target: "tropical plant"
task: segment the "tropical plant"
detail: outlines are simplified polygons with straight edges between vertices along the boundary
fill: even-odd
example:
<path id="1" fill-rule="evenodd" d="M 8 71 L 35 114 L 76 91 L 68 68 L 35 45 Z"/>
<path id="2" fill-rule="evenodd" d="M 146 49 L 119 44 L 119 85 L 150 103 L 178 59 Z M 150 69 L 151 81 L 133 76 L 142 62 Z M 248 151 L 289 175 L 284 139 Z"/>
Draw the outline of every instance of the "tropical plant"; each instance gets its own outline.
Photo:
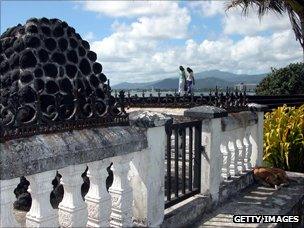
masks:
<path id="1" fill-rule="evenodd" d="M 237 7 L 241 7 L 244 15 L 247 15 L 250 7 L 257 7 L 257 12 L 260 19 L 266 12 L 272 11 L 281 15 L 286 12 L 288 13 L 293 30 L 295 34 L 296 40 L 298 40 L 303 50 L 303 59 L 304 57 L 304 0 L 230 0 L 227 6 L 227 11 L 231 8 Z"/>
<path id="2" fill-rule="evenodd" d="M 284 106 L 278 108 L 272 112 L 265 114 L 264 131 L 264 153 L 263 160 L 268 166 L 280 168 L 287 170 L 298 172 L 304 172 L 304 105 L 298 108 Z"/>
<path id="3" fill-rule="evenodd" d="M 304 94 L 304 63 L 294 63 L 282 68 L 278 69 L 272 68 L 270 73 L 260 82 L 256 88 L 256 95 L 287 95 Z"/>

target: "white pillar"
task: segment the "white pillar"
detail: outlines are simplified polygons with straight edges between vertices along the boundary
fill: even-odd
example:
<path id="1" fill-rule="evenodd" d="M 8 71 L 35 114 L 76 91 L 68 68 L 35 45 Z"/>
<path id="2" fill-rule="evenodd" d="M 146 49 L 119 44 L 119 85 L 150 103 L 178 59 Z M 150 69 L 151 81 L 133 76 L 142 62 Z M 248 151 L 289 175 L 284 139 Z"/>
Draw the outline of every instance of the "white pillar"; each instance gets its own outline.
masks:
<path id="1" fill-rule="evenodd" d="M 229 169 L 230 174 L 234 177 L 234 176 L 238 175 L 237 163 L 238 161 L 238 152 L 236 148 L 235 142 L 234 133 L 230 132 L 231 136 L 231 137 L 228 143 L 228 150 L 230 154 L 231 159 Z"/>
<path id="2" fill-rule="evenodd" d="M 94 162 L 88 164 L 88 171 L 87 175 L 90 180 L 90 188 L 85 198 L 87 204 L 88 210 L 88 220 L 87 227 L 109 227 L 109 223 L 111 211 L 111 197 L 106 188 L 106 179 L 108 175 L 106 168 L 111 164 L 108 159 Z"/>
<path id="3" fill-rule="evenodd" d="M 32 203 L 30 211 L 26 214 L 26 227 L 59 227 L 58 221 L 58 217 L 57 210 L 53 209 L 50 203 L 50 194 L 53 188 L 52 184 L 52 180 L 56 177 L 56 172 L 54 169 L 53 171 L 49 171 L 36 174 L 26 177 L 30 183 L 29 190 L 28 190 L 31 195 L 32 199 Z"/>
<path id="4" fill-rule="evenodd" d="M 242 140 L 243 138 L 243 134 L 240 134 L 237 140 L 236 141 L 236 145 L 238 152 L 238 160 L 237 165 L 238 171 L 239 173 L 243 173 L 245 171 L 244 158 L 244 148 Z"/>
<path id="5" fill-rule="evenodd" d="M 201 171 L 201 191 L 203 194 L 207 192 L 211 194 L 213 201 L 218 201 L 219 195 L 219 188 L 221 180 L 221 168 L 222 170 L 221 153 L 220 148 L 222 135 L 221 122 L 221 118 L 210 119 L 209 126 L 209 132 L 202 132 L 202 141 L 205 146 L 205 152 L 206 157 L 202 154 Z"/>
<path id="6" fill-rule="evenodd" d="M 220 150 L 222 155 L 221 170 L 221 174 L 222 180 L 226 180 L 230 178 L 229 165 L 230 167 L 230 154 L 227 147 L 227 142 L 223 141 L 222 140 L 222 144 L 220 146 Z"/>
<path id="7" fill-rule="evenodd" d="M 133 197 L 132 188 L 130 187 L 128 175 L 130 167 L 129 163 L 131 159 L 130 155 L 124 155 L 113 159 L 113 164 L 112 168 L 114 175 L 114 180 L 112 185 L 109 190 L 112 200 L 112 210 L 110 222 L 110 226 L 115 227 L 128 227 L 132 226 L 132 211 Z"/>
<path id="8" fill-rule="evenodd" d="M 160 226 L 164 218 L 164 199 L 165 195 L 164 190 L 165 161 L 166 141 L 166 136 L 165 129 L 162 125 L 161 127 L 155 127 L 147 129 L 148 149 L 134 153 L 133 159 L 131 163 L 131 184 L 133 188 L 133 193 L 134 205 L 133 212 L 134 222 L 139 226 L 152 227 L 156 227 Z"/>
<path id="9" fill-rule="evenodd" d="M 59 216 L 59 223 L 61 227 L 85 227 L 87 223 L 87 205 L 83 200 L 81 194 L 81 186 L 83 182 L 81 175 L 85 170 L 86 166 L 84 164 L 80 165 L 71 165 L 67 167 L 60 170 L 59 171 L 62 176 L 61 181 L 64 188 L 64 196 L 62 201 L 59 205 L 59 210 L 58 212 Z"/>
<path id="10" fill-rule="evenodd" d="M 258 114 L 257 133 L 257 155 L 256 166 L 262 166 L 263 162 L 263 144 L 264 130 L 263 132 L 264 126 L 264 112 L 262 111 L 260 111 L 256 114 Z"/>
<path id="11" fill-rule="evenodd" d="M 244 136 L 243 142 L 245 150 L 244 151 L 244 165 L 246 170 L 251 170 L 252 166 L 251 163 L 251 159 L 252 147 L 249 140 L 249 131 L 248 133 L 246 128 L 245 138 Z"/>
<path id="12" fill-rule="evenodd" d="M 13 204 L 16 199 L 15 195 L 14 194 L 14 190 L 20 182 L 20 178 L 13 178 L 15 179 L 5 180 L 0 180 L 0 189 L 1 193 L 0 195 L 1 199 L 0 204 L 1 204 L 0 223 L 0 227 L 20 227 L 19 223 L 16 220 L 13 213 Z"/>
<path id="13" fill-rule="evenodd" d="M 267 110 L 267 106 L 253 103 L 251 103 L 247 105 L 257 113 L 258 120 L 256 125 L 253 126 L 251 130 L 252 132 L 250 139 L 250 143 L 252 144 L 252 151 L 251 158 L 252 166 L 254 167 L 263 165 L 263 138 L 264 118 L 264 110 Z"/>

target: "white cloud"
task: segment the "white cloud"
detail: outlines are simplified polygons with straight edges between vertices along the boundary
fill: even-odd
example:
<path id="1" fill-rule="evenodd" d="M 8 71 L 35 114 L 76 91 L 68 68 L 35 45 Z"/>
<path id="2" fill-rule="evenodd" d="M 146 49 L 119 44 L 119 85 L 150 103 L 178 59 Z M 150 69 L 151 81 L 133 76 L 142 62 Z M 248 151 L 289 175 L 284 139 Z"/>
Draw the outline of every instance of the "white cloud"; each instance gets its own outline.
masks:
<path id="1" fill-rule="evenodd" d="M 112 17 L 129 17 L 148 16 L 155 15 L 162 16 L 165 14 L 178 10 L 178 4 L 174 2 L 156 1 L 87 1 L 83 2 L 85 10 L 91 11 L 106 15 Z"/>
<path id="2" fill-rule="evenodd" d="M 302 56 L 302 52 L 299 44 L 295 41 L 293 32 L 289 29 L 281 32 L 277 32 L 269 36 L 247 36 L 237 42 L 227 38 L 216 40 L 204 40 L 201 42 L 197 42 L 191 39 L 187 40 L 183 46 L 178 46 L 168 47 L 163 50 L 158 49 L 158 42 L 151 42 L 143 39 L 141 42 L 135 42 L 135 40 L 127 41 L 123 39 L 123 35 L 113 35 L 101 41 L 92 43 L 93 50 L 97 51 L 99 60 L 103 63 L 105 71 L 112 80 L 113 83 L 118 83 L 123 81 L 136 82 L 152 81 L 174 76 L 178 74 L 178 65 L 192 66 L 195 72 L 206 70 L 215 69 L 224 70 L 237 73 L 247 73 L 251 74 L 268 72 L 271 67 L 281 67 L 286 65 L 291 62 L 300 61 Z M 120 39 L 119 43 L 114 39 Z M 115 57 L 116 60 L 110 59 Z"/>
<path id="3" fill-rule="evenodd" d="M 226 34 L 234 34 L 249 35 L 253 35 L 263 31 L 270 31 L 268 30 L 276 31 L 280 31 L 285 30 L 291 27 L 289 19 L 287 15 L 279 15 L 272 13 L 264 15 L 260 20 L 255 11 L 252 10 L 247 16 L 242 15 L 240 10 L 231 10 L 224 16 L 222 21 L 223 25 L 223 32 Z"/>
<path id="4" fill-rule="evenodd" d="M 151 1 L 115 1 L 115 4 L 111 1 L 87 1 L 83 2 L 85 9 L 91 11 L 113 17 L 137 17 L 136 21 L 132 22 L 129 26 L 124 23 L 119 23 L 116 19 L 111 28 L 118 32 L 124 32 L 129 37 L 140 39 L 144 38 L 155 39 L 166 39 L 171 38 L 175 39 L 186 38 L 188 33 L 188 28 L 191 18 L 188 9 L 185 7 L 180 7 L 177 2 Z"/>
<path id="5" fill-rule="evenodd" d="M 207 18 L 217 16 L 221 17 L 223 29 L 223 33 L 226 34 L 254 35 L 260 32 L 272 30 L 273 31 L 281 31 L 290 28 L 290 23 L 288 15 L 280 15 L 270 12 L 263 16 L 260 20 L 257 14 L 257 8 L 253 8 L 249 9 L 248 14 L 244 16 L 240 7 L 230 9 L 226 11 L 227 2 L 223 1 L 202 1 L 198 2 L 189 2 L 189 8 L 193 9 L 200 12 L 202 16 Z"/>
<path id="6" fill-rule="evenodd" d="M 199 12 L 205 17 L 211 17 L 221 14 L 221 15 L 225 13 L 225 8 L 226 2 L 222 1 L 218 1 L 210 0 L 208 1 L 196 1 L 190 2 L 188 3 L 191 9 Z"/>
<path id="7" fill-rule="evenodd" d="M 263 73 L 269 71 L 271 67 L 282 67 L 292 62 L 301 60 L 302 54 L 300 46 L 295 40 L 294 35 L 290 28 L 288 17 L 277 19 L 276 15 L 268 15 L 260 22 L 255 14 L 249 14 L 247 19 L 241 16 L 241 12 L 237 10 L 232 10 L 225 14 L 223 2 L 189 2 L 190 7 L 181 7 L 177 2 L 157 2 L 151 1 L 139 2 L 135 1 L 131 2 L 126 1 L 113 4 L 102 2 L 84 2 L 86 9 L 113 17 L 136 17 L 130 22 L 115 20 L 112 25 L 113 33 L 109 36 L 97 41 L 91 41 L 91 48 L 98 54 L 98 60 L 102 63 L 105 74 L 111 79 L 111 83 L 114 84 L 125 81 L 132 82 L 141 82 L 157 80 L 178 75 L 178 65 L 192 66 L 195 72 L 213 69 L 224 70 L 237 73 Z M 209 17 L 220 15 L 223 27 L 223 35 L 207 39 L 205 38 L 200 42 L 190 39 L 188 31 L 191 18 L 190 9 L 200 10 L 204 17 Z M 184 44 L 176 45 L 163 45 L 163 41 L 168 41 L 182 38 L 187 39 Z M 242 34 L 241 38 L 236 41 L 228 36 L 232 34 Z M 267 32 L 262 34 L 263 30 Z"/>
<path id="8" fill-rule="evenodd" d="M 142 17 L 138 19 L 138 21 L 131 24 L 130 36 L 137 38 L 147 38 L 166 39 L 170 38 L 175 39 L 186 38 L 188 30 L 188 25 L 190 21 L 190 17 L 184 9 L 182 12 L 178 13 L 171 14 L 166 16 L 160 17 L 152 16 L 154 17 Z"/>

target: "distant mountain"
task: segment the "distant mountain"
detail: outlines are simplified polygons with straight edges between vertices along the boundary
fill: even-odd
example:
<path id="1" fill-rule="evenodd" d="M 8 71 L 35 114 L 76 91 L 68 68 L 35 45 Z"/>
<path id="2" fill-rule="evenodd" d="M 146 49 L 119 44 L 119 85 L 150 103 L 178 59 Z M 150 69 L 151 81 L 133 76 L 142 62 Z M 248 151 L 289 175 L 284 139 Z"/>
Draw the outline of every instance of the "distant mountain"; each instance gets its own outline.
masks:
<path id="1" fill-rule="evenodd" d="M 250 83 L 257 84 L 267 75 L 265 74 L 252 75 L 244 74 L 235 74 L 233 73 L 216 70 L 212 70 L 208 71 L 200 72 L 194 75 L 197 78 L 211 78 L 209 77 L 221 79 L 231 82 L 236 83 L 242 83 L 240 82 L 246 83 Z"/>
<path id="2" fill-rule="evenodd" d="M 193 74 L 195 78 L 196 82 L 195 88 L 201 88 L 199 89 L 215 88 L 216 86 L 224 88 L 228 86 L 228 87 L 232 87 L 236 84 L 240 83 L 249 84 L 258 84 L 267 74 L 252 75 L 244 74 L 237 74 L 216 70 L 211 70 L 209 71 L 205 71 Z M 169 78 L 157 81 L 146 83 L 131 83 L 125 82 L 112 86 L 113 89 L 152 89 L 150 88 L 159 89 L 178 89 L 178 77 L 174 78 Z"/>

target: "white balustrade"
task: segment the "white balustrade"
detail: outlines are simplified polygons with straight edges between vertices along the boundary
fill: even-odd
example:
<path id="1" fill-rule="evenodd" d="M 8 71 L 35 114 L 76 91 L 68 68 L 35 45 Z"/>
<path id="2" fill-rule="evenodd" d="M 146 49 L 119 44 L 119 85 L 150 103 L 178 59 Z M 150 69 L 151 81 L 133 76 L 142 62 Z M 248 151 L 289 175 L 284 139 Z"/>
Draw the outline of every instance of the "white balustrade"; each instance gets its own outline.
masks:
<path id="1" fill-rule="evenodd" d="M 15 195 L 14 194 L 14 190 L 20 182 L 20 178 L 13 178 L 15 179 L 5 180 L 0 180 L 0 188 L 1 192 L 0 196 L 1 201 L 0 202 L 1 206 L 0 221 L 0 226 L 3 227 L 20 227 L 19 223 L 16 220 L 13 213 L 13 204 L 16 199 Z"/>
<path id="2" fill-rule="evenodd" d="M 132 216 L 133 200 L 133 196 L 132 189 L 129 182 L 129 175 L 128 177 L 130 166 L 130 158 L 122 157 L 117 157 L 113 159 L 113 164 L 112 168 L 114 175 L 114 181 L 112 185 L 109 190 L 112 200 L 112 210 L 110 222 L 110 226 L 115 227 L 128 227 L 132 226 Z"/>
<path id="3" fill-rule="evenodd" d="M 244 156 L 244 152 L 243 139 L 242 135 L 244 134 L 241 134 L 241 138 L 240 136 L 236 141 L 236 146 L 238 151 L 238 155 L 237 168 L 239 173 L 243 173 L 245 171 Z"/>
<path id="4" fill-rule="evenodd" d="M 230 154 L 227 147 L 227 142 L 223 141 L 223 142 L 220 146 L 220 150 L 222 155 L 221 158 L 222 158 L 221 167 L 221 174 L 222 180 L 226 180 L 230 178 L 230 173 L 229 169 L 230 163 Z"/>
<path id="5" fill-rule="evenodd" d="M 210 193 L 214 202 L 217 202 L 219 196 L 220 182 L 229 180 L 232 177 L 237 176 L 251 170 L 254 167 L 262 163 L 263 145 L 263 131 L 261 130 L 263 127 L 263 112 L 251 113 L 253 112 L 246 112 L 239 114 L 234 114 L 227 117 L 214 117 L 210 119 L 202 120 L 202 143 L 205 147 L 206 154 L 202 158 L 202 174 L 201 172 L 202 183 L 201 187 L 202 193 Z M 194 115 L 197 117 L 197 113 Z"/>
<path id="6" fill-rule="evenodd" d="M 245 147 L 244 160 L 244 165 L 246 170 L 250 170 L 252 169 L 251 160 L 252 148 L 249 138 L 249 133 L 247 129 L 243 139 L 244 149 Z"/>
<path id="7" fill-rule="evenodd" d="M 26 227 L 58 227 L 58 219 L 57 210 L 53 209 L 50 203 L 50 194 L 52 190 L 52 181 L 56 175 L 56 171 L 54 169 L 53 171 L 49 171 L 29 176 L 26 177 L 30 184 L 28 191 L 31 195 L 32 199 L 32 203 L 30 211 L 26 214 Z"/>
<path id="8" fill-rule="evenodd" d="M 229 167 L 229 171 L 232 177 L 237 176 L 238 174 L 237 161 L 238 163 L 238 153 L 235 142 L 235 132 L 233 131 L 234 132 L 230 132 L 230 140 L 229 140 L 227 148 L 228 148 L 230 155 L 231 158 Z"/>
<path id="9" fill-rule="evenodd" d="M 90 180 L 90 188 L 85 198 L 87 204 L 88 210 L 88 220 L 87 227 L 109 227 L 109 219 L 111 212 L 111 197 L 106 188 L 106 180 L 108 176 L 107 168 L 110 164 L 110 161 L 108 159 L 94 162 L 88 164 L 88 170 L 87 175 Z"/>
<path id="10" fill-rule="evenodd" d="M 86 165 L 82 164 L 83 165 L 71 165 L 65 168 L 59 170 L 60 174 L 62 175 L 61 182 L 64 188 L 64 196 L 62 201 L 59 205 L 59 212 L 58 210 L 59 218 L 59 223 L 61 227 L 82 227 L 86 226 L 88 217 L 87 206 L 83 200 L 81 194 L 81 186 L 83 182 L 81 175 L 86 169 Z"/>
<path id="11" fill-rule="evenodd" d="M 58 170 L 62 176 L 61 180 L 64 190 L 64 196 L 57 210 L 52 208 L 50 202 L 50 195 L 52 188 L 52 181 L 56 174 L 55 170 L 43 172 L 27 176 L 30 182 L 29 191 L 32 197 L 32 206 L 26 217 L 26 227 L 86 227 L 129 227 L 139 224 L 145 226 L 160 226 L 164 218 L 164 194 L 166 135 L 164 126 L 148 128 L 145 133 L 147 138 L 144 144 L 148 142 L 148 147 L 142 145 L 140 150 L 117 156 L 77 165 L 70 165 Z M 263 143 L 262 127 L 263 123 L 262 112 L 259 112 L 257 124 L 250 120 L 247 125 L 237 123 L 237 119 L 225 129 L 222 122 L 224 117 L 216 117 L 208 119 L 202 119 L 202 144 L 205 148 L 201 164 L 201 193 L 211 195 L 214 202 L 218 201 L 221 182 L 251 169 L 255 166 L 261 164 Z M 1 198 L 1 208 L 0 223 L 1 227 L 20 227 L 13 214 L 13 204 L 16 198 L 13 192 L 19 182 L 19 177 L 8 180 L 0 180 Z M 83 182 L 81 175 L 85 170 L 87 164 L 88 168 L 87 176 L 90 180 L 90 187 L 84 201 L 81 195 L 81 186 Z M 106 189 L 107 167 L 113 162 L 112 170 L 114 175 L 114 181 L 108 193 Z M 116 146 L 123 149 L 125 145 L 118 140 Z M 186 132 L 187 141 L 190 133 Z"/>

